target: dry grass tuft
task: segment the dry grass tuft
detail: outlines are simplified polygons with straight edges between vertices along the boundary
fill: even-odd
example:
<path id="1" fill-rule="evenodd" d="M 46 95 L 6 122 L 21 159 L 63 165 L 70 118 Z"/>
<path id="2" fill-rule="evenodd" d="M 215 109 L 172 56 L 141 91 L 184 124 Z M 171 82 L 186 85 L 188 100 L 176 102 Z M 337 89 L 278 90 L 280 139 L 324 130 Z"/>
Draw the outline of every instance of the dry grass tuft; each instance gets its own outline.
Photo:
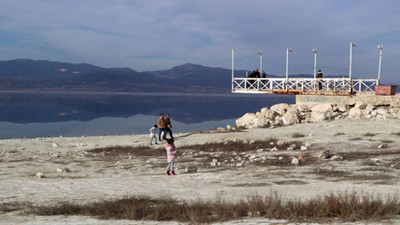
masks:
<path id="1" fill-rule="evenodd" d="M 300 138 L 305 137 L 305 135 L 300 133 L 293 133 L 292 136 L 292 138 Z"/>
<path id="2" fill-rule="evenodd" d="M 87 204 L 65 203 L 61 203 L 55 206 L 35 207 L 32 212 L 39 215 L 78 215 L 95 216 L 104 219 L 118 219 L 141 220 L 166 221 L 172 221 L 196 223 L 207 223 L 227 221 L 247 216 L 253 216 L 287 220 L 292 221 L 329 221 L 334 220 L 343 222 L 346 221 L 376 221 L 395 217 L 399 214 L 400 206 L 400 202 L 398 198 L 389 196 L 386 198 L 376 197 L 369 195 L 359 195 L 355 193 L 333 194 L 322 197 L 318 197 L 306 200 L 283 200 L 276 193 L 264 197 L 256 195 L 247 197 L 246 199 L 233 203 L 224 201 L 220 199 L 212 201 L 205 201 L 201 200 L 191 203 L 174 200 L 170 198 L 153 199 L 148 197 L 134 197 L 118 200 L 97 202 Z"/>
<path id="3" fill-rule="evenodd" d="M 370 132 L 366 133 L 362 136 L 367 137 L 372 137 L 378 135 L 375 133 L 368 133 Z"/>

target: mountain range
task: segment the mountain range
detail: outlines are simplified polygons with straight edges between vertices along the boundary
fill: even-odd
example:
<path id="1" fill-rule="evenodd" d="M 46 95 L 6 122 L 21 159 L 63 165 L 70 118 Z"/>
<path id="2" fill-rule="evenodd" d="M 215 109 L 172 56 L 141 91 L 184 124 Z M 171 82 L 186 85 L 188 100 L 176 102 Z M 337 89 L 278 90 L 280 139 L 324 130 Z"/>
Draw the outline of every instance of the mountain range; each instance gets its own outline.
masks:
<path id="1" fill-rule="evenodd" d="M 85 63 L 77 64 L 58 62 L 43 60 L 19 59 L 0 61 L 0 90 L 59 91 L 84 91 L 107 92 L 176 92 L 217 93 L 229 93 L 231 89 L 231 70 L 217 67 L 210 67 L 188 63 L 165 70 L 138 72 L 129 68 L 105 68 Z M 244 77 L 246 70 L 235 70 L 235 75 Z M 312 77 L 312 74 L 300 74 L 298 75 L 291 75 L 291 77 Z M 279 77 L 268 73 L 266 77 Z"/>

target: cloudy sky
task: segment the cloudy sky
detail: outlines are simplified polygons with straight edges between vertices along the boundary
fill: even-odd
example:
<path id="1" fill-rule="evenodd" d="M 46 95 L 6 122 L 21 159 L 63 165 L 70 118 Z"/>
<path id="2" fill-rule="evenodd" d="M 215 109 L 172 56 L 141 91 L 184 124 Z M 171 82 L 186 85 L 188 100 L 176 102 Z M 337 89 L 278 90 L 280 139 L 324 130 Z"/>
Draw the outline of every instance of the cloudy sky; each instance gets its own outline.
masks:
<path id="1" fill-rule="evenodd" d="M 105 67 L 129 67 L 138 71 L 169 69 L 174 66 L 189 62 L 209 66 L 231 68 L 231 50 L 236 47 L 235 60 L 235 68 L 240 69 L 252 70 L 259 66 L 258 51 L 263 51 L 263 68 L 268 74 L 285 75 L 286 48 L 291 47 L 289 74 L 312 73 L 314 60 L 312 49 L 317 47 L 318 55 L 318 69 L 322 69 L 324 74 L 347 75 L 349 71 L 349 60 L 350 42 L 357 43 L 353 50 L 353 76 L 364 78 L 377 78 L 379 51 L 376 45 L 383 44 L 383 61 L 382 74 L 384 82 L 400 82 L 400 1 L 395 0 L 230 0 L 0 0 L 0 61 L 18 58 L 43 59 L 62 62 L 79 63 L 83 62 Z"/>

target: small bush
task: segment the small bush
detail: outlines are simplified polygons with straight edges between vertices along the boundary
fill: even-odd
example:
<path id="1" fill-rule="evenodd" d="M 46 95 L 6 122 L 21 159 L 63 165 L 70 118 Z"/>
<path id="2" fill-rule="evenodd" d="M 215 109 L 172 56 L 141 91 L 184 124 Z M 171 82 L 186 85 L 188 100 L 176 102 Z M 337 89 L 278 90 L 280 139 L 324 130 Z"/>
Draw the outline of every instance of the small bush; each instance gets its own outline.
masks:
<path id="1" fill-rule="evenodd" d="M 292 138 L 300 138 L 305 137 L 305 135 L 300 133 L 293 133 L 292 136 Z"/>

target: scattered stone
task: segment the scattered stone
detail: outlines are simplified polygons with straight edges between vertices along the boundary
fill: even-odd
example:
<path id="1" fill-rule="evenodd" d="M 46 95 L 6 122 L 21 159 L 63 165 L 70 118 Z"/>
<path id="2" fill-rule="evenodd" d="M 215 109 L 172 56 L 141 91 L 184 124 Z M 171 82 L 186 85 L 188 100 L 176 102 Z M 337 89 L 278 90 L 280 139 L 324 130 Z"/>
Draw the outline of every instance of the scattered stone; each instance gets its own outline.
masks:
<path id="1" fill-rule="evenodd" d="M 294 157 L 293 158 L 291 162 L 292 164 L 297 165 L 300 163 L 299 159 Z"/>
<path id="2" fill-rule="evenodd" d="M 300 163 L 304 163 L 306 160 L 306 156 L 305 158 L 303 154 L 301 154 L 298 158 L 298 159 Z"/>
<path id="3" fill-rule="evenodd" d="M 270 150 L 271 152 L 274 151 L 278 151 L 278 149 L 279 148 L 275 147 Z"/>
<path id="4" fill-rule="evenodd" d="M 295 149 L 291 146 L 290 146 L 286 149 L 290 151 L 294 150 Z"/>
<path id="5" fill-rule="evenodd" d="M 41 172 L 37 172 L 36 175 L 37 178 L 45 178 L 45 174 Z"/>
<path id="6" fill-rule="evenodd" d="M 257 157 L 255 155 L 251 155 L 249 158 L 249 160 L 253 160 Z"/>
<path id="7" fill-rule="evenodd" d="M 316 156 L 318 156 L 316 157 L 322 159 L 326 159 L 330 158 L 329 150 L 324 150 L 319 152 L 318 152 Z"/>
<path id="8" fill-rule="evenodd" d="M 242 144 L 246 144 L 245 145 L 249 143 L 249 141 L 248 140 L 244 140 L 243 139 Z"/>
<path id="9" fill-rule="evenodd" d="M 303 151 L 309 150 L 308 149 L 308 147 L 306 146 L 301 146 L 300 150 Z"/>
<path id="10" fill-rule="evenodd" d="M 277 159 L 282 160 L 284 158 L 281 156 Z"/>
<path id="11" fill-rule="evenodd" d="M 237 162 L 235 166 L 238 167 L 242 167 L 243 165 L 243 163 L 241 162 Z"/>
<path id="12" fill-rule="evenodd" d="M 334 155 L 336 156 L 333 156 L 329 159 L 332 160 L 343 160 L 343 156 L 339 155 Z"/>
<path id="13" fill-rule="evenodd" d="M 60 146 L 56 143 L 54 142 L 53 141 L 52 147 L 56 147 L 55 148 Z"/>
<path id="14" fill-rule="evenodd" d="M 276 143 L 277 146 L 280 147 L 281 147 L 287 143 L 283 140 L 278 140 Z"/>
<path id="15" fill-rule="evenodd" d="M 260 153 L 264 151 L 264 149 L 259 149 L 255 152 Z"/>

